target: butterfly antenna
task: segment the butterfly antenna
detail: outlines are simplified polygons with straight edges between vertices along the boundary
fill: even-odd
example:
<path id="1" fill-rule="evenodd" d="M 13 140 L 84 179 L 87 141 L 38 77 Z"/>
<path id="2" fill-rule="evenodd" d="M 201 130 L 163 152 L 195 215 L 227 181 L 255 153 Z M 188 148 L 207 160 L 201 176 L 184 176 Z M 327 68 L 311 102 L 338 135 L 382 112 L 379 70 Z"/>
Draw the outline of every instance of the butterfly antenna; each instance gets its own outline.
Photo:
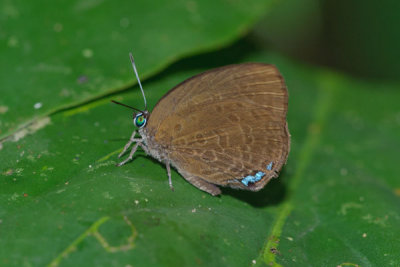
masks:
<path id="1" fill-rule="evenodd" d="M 140 110 L 133 107 L 127 105 L 120 102 L 114 101 L 116 100 L 111 100 L 111 102 L 112 102 L 119 105 L 124 106 L 128 108 L 132 109 L 141 113 L 145 113 L 144 112 Z"/>
<path id="2" fill-rule="evenodd" d="M 142 93 L 145 105 L 145 110 L 147 110 L 147 103 L 143 88 L 142 87 L 139 77 L 135 64 L 134 59 L 132 55 L 132 53 L 129 53 L 130 58 L 133 68 L 134 71 L 140 88 Z"/>

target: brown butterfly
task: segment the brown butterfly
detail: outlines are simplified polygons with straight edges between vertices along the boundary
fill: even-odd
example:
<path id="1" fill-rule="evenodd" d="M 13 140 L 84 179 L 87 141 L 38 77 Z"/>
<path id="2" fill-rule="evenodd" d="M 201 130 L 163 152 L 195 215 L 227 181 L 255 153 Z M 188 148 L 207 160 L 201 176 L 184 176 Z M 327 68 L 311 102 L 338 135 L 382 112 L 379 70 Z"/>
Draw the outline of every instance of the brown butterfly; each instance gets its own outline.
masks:
<path id="1" fill-rule="evenodd" d="M 166 165 L 170 187 L 172 188 L 170 165 L 174 167 L 186 180 L 196 187 L 213 195 L 221 194 L 220 186 L 228 186 L 234 188 L 255 191 L 262 189 L 272 178 L 276 177 L 287 159 L 290 147 L 290 136 L 287 125 L 286 118 L 288 103 L 288 94 L 283 78 L 275 66 L 261 63 L 247 63 L 227 66 L 207 71 L 186 80 L 169 91 L 156 105 L 152 113 L 148 112 L 145 96 L 137 72 L 131 53 L 130 57 L 145 103 L 144 111 L 113 101 L 115 103 L 134 109 L 133 122 L 138 129 L 139 138 L 136 129 L 118 157 L 120 157 L 134 144 L 128 158 L 117 165 L 121 166 L 130 160 L 139 146 L 148 154 Z"/>

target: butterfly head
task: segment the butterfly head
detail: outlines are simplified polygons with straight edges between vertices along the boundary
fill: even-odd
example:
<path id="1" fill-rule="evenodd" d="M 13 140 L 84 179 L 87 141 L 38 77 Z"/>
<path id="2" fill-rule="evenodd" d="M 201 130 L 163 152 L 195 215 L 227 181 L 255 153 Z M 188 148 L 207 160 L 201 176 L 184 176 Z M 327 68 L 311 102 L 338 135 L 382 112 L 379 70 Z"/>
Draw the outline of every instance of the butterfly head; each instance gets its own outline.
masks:
<path id="1" fill-rule="evenodd" d="M 150 113 L 146 110 L 143 111 L 127 105 L 116 101 L 115 100 L 111 100 L 113 103 L 127 107 L 134 110 L 133 115 L 133 123 L 138 129 L 143 128 L 146 124 Z"/>
<path id="2" fill-rule="evenodd" d="M 141 128 L 145 127 L 145 125 L 146 125 L 149 113 L 147 111 L 143 111 L 145 112 L 133 113 L 133 123 L 136 127 L 140 129 Z"/>

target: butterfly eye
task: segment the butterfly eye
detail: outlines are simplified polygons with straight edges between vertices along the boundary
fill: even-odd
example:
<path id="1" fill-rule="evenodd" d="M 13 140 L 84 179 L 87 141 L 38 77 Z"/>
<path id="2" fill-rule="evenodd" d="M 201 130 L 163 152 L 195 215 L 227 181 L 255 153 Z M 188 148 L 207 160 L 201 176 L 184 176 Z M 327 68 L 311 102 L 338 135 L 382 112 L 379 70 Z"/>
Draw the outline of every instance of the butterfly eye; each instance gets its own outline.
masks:
<path id="1" fill-rule="evenodd" d="M 147 120 L 143 114 L 142 113 L 138 113 L 140 114 L 137 114 L 134 120 L 134 123 L 136 127 L 141 128 L 144 126 L 145 126 Z"/>

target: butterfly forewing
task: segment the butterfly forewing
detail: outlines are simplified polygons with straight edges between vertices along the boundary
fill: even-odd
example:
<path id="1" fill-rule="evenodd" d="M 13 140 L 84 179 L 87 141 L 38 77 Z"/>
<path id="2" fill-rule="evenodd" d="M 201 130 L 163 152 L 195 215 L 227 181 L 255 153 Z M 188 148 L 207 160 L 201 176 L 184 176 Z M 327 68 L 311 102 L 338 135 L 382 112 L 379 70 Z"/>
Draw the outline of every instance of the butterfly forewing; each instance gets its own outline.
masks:
<path id="1" fill-rule="evenodd" d="M 152 112 L 146 128 L 148 134 L 154 136 L 153 141 L 161 146 L 175 168 L 187 179 L 189 175 L 213 184 L 222 185 L 252 190 L 259 190 L 273 177 L 279 172 L 287 157 L 290 143 L 286 120 L 288 95 L 284 82 L 278 70 L 272 65 L 253 63 L 226 66 L 200 74 L 189 79 L 177 86 L 161 99 Z M 253 184 L 245 185 L 240 182 L 243 177 L 253 175 L 260 171 L 266 174 L 263 179 Z"/>

